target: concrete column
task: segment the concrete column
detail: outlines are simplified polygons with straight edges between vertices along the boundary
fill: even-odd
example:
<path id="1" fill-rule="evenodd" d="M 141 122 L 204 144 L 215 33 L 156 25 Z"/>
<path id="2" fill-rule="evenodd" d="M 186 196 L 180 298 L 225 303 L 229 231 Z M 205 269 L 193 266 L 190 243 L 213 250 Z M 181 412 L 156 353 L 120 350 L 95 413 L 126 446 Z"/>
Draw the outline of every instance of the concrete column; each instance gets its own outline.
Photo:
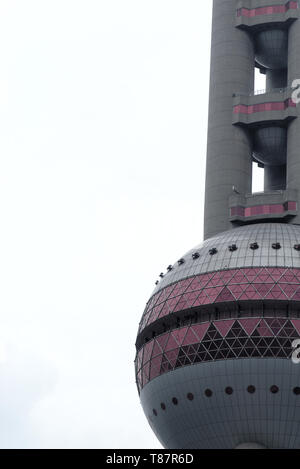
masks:
<path id="1" fill-rule="evenodd" d="M 252 40 L 246 32 L 235 27 L 236 13 L 237 4 L 236 0 L 214 0 L 213 6 L 210 94 L 208 130 L 207 164 L 206 173 L 205 209 L 204 237 L 208 238 L 232 227 L 229 221 L 229 210 L 228 205 L 233 185 L 242 194 L 251 192 L 252 172 L 251 139 L 246 130 L 232 124 L 233 101 L 232 94 L 237 93 L 244 93 L 248 94 L 254 90 L 254 48 Z"/>
<path id="2" fill-rule="evenodd" d="M 298 189 L 298 215 L 292 219 L 292 224 L 300 224 L 300 217 L 299 213 L 300 209 L 300 193 L 299 189 L 300 177 L 300 132 L 299 103 L 297 107 L 298 113 L 298 117 L 291 122 L 288 127 L 287 144 L 287 189 Z M 289 33 L 288 67 L 288 86 L 291 86 L 294 79 L 300 79 L 300 52 L 299 48 L 300 40 L 300 19 L 298 19 L 290 26 Z"/>
<path id="3" fill-rule="evenodd" d="M 275 166 L 265 165 L 264 170 L 264 191 L 282 190 L 286 190 L 286 165 L 279 166 Z M 273 90 L 278 89 L 285 89 L 287 86 L 287 69 L 281 69 L 275 70 L 268 69 L 266 72 L 266 92 Z"/>

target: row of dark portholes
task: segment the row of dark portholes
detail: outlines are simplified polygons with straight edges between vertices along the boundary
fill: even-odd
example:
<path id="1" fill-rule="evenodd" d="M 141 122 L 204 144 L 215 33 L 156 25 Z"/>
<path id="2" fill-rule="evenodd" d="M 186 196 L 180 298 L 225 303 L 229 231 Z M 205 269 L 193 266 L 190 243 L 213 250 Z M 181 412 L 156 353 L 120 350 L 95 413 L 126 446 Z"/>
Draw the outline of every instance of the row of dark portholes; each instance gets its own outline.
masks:
<path id="1" fill-rule="evenodd" d="M 256 242 L 252 242 L 254 243 L 250 243 L 249 248 L 253 251 L 257 250 L 261 246 Z M 283 247 L 282 246 L 279 242 L 275 242 L 271 244 L 273 250 L 279 250 Z M 234 252 L 238 250 L 237 244 L 233 244 L 227 247 L 230 252 Z M 208 253 L 212 256 L 218 253 L 218 251 L 216 247 L 209 249 Z M 200 257 L 200 253 L 196 251 L 192 255 L 192 259 L 195 260 L 199 258 Z M 184 264 L 186 259 L 182 258 L 178 260 L 177 264 L 180 266 Z M 173 265 L 169 265 L 167 268 L 167 273 L 172 271 L 174 267 Z M 300 244 L 296 244 L 295 243 L 294 248 L 296 251 L 300 251 Z M 162 279 L 166 275 L 162 272 L 159 276 Z M 159 284 L 159 280 L 158 280 L 154 283 L 157 285 Z"/>
<path id="2" fill-rule="evenodd" d="M 277 394 L 279 391 L 279 387 L 273 384 L 270 388 L 270 392 L 273 394 Z M 255 394 L 256 390 L 255 386 L 251 385 L 250 384 L 247 388 L 247 392 L 250 394 Z M 213 395 L 213 391 L 210 389 L 205 389 L 204 394 L 207 398 L 211 398 Z M 232 387 L 226 387 L 225 390 L 225 394 L 230 395 L 232 395 L 234 391 Z M 194 394 L 190 392 L 186 394 L 186 398 L 190 401 L 194 401 Z M 300 387 L 294 387 L 293 389 L 293 393 L 298 396 L 300 395 Z M 178 399 L 174 396 L 171 401 L 174 406 L 177 406 L 179 403 Z M 162 402 L 160 406 L 163 411 L 166 411 L 166 404 Z M 158 414 L 157 410 L 154 407 L 153 412 L 154 416 L 157 416 Z"/>

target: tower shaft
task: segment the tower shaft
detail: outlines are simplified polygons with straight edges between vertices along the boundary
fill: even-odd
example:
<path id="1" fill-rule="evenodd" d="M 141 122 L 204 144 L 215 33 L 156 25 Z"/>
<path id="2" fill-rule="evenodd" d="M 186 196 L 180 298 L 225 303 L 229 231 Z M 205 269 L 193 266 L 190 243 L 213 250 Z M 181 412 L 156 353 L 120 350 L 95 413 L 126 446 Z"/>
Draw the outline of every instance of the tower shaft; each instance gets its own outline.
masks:
<path id="1" fill-rule="evenodd" d="M 300 78 L 300 57 L 298 45 L 300 41 L 300 23 L 298 19 L 298 3 L 294 1 L 273 0 L 271 6 L 269 0 L 214 0 L 213 5 L 210 90 L 205 200 L 205 211 L 204 234 L 205 239 L 232 228 L 254 222 L 271 221 L 299 224 L 298 210 L 300 189 L 300 123 L 295 103 L 292 99 L 292 84 L 295 79 Z M 252 162 L 257 162 L 264 170 L 265 192 L 258 194 L 252 194 Z M 254 77 L 255 67 L 266 76 L 266 92 L 254 93 Z"/>
<path id="2" fill-rule="evenodd" d="M 254 51 L 251 39 L 245 32 L 235 28 L 236 0 L 215 0 L 213 8 L 210 87 L 208 130 L 205 204 L 205 239 L 230 228 L 228 201 L 234 185 L 241 194 L 251 192 L 252 162 L 250 137 L 242 128 L 232 125 L 233 95 L 238 91 L 247 95 L 253 91 L 254 85 Z"/>

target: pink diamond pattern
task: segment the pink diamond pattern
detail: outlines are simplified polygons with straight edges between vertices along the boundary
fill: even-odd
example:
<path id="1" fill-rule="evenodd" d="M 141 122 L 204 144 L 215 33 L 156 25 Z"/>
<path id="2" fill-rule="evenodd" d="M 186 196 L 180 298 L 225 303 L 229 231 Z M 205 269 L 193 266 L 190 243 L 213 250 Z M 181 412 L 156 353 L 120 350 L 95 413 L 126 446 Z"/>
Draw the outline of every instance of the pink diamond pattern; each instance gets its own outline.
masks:
<path id="1" fill-rule="evenodd" d="M 197 336 L 199 341 L 201 341 L 203 338 L 209 327 L 209 323 L 203 323 L 205 324 L 194 325 L 192 326 L 192 330 L 194 331 Z"/>
<path id="2" fill-rule="evenodd" d="M 291 320 L 291 322 L 298 333 L 300 337 L 300 319 L 294 319 L 296 320 Z"/>
<path id="3" fill-rule="evenodd" d="M 291 296 L 291 299 L 295 301 L 300 301 L 300 288 L 297 288 L 294 295 Z"/>
<path id="4" fill-rule="evenodd" d="M 167 287 L 153 296 L 147 304 L 140 325 L 139 333 L 146 327 L 158 319 L 173 313 L 204 305 L 224 302 L 256 300 L 270 299 L 275 300 L 287 300 L 300 301 L 300 269 L 290 268 L 278 268 L 270 267 L 260 268 L 256 268 L 229 269 L 221 271 L 197 275 L 193 277 L 185 279 Z"/>
<path id="5" fill-rule="evenodd" d="M 195 333 L 194 334 L 193 327 L 189 327 L 182 344 L 185 345 L 190 345 L 195 344 L 199 342 L 199 339 Z"/>
<path id="6" fill-rule="evenodd" d="M 300 337 L 300 319 L 272 318 L 257 318 L 227 319 L 195 324 L 164 333 L 146 344 L 138 351 L 136 359 L 136 379 L 140 390 L 151 380 L 162 374 L 183 366 L 187 366 L 194 363 L 237 358 L 241 359 L 255 357 L 290 358 L 292 351 L 292 342 L 295 338 Z"/>
<path id="7" fill-rule="evenodd" d="M 228 287 L 235 298 L 237 300 L 238 300 L 244 291 L 246 289 L 247 285 L 240 285 L 236 284 L 238 285 L 231 285 Z"/>
<path id="8" fill-rule="evenodd" d="M 169 337 L 168 342 L 165 348 L 166 351 L 172 350 L 178 348 L 178 344 L 175 338 L 172 333 L 168 335 L 170 336 Z"/>
<path id="9" fill-rule="evenodd" d="M 240 324 L 248 335 L 250 336 L 256 328 L 259 323 L 260 320 L 258 319 L 240 319 L 239 322 Z"/>
<path id="10" fill-rule="evenodd" d="M 254 283 L 253 285 L 261 297 L 265 297 L 268 293 L 274 284 L 274 282 L 270 283 L 272 284 L 264 283 Z"/>
<path id="11" fill-rule="evenodd" d="M 224 287 L 218 296 L 216 300 L 216 302 L 223 302 L 230 301 L 234 301 L 235 299 L 230 290 L 226 287 Z"/>
<path id="12" fill-rule="evenodd" d="M 187 327 L 176 330 L 172 333 L 176 340 L 179 346 L 180 345 L 181 345 L 184 339 L 188 328 Z"/>
<path id="13" fill-rule="evenodd" d="M 236 320 L 225 320 L 223 321 L 216 321 L 214 324 L 217 330 L 221 333 L 222 337 L 226 337 L 227 334 L 231 328 L 235 321 Z"/>
<path id="14" fill-rule="evenodd" d="M 165 355 L 168 361 L 172 368 L 175 367 L 175 366 L 178 356 L 179 349 L 176 349 L 165 353 Z"/>
<path id="15" fill-rule="evenodd" d="M 258 332 L 261 337 L 271 337 L 274 335 L 273 333 L 264 320 L 261 320 L 259 325 L 257 329 Z"/>

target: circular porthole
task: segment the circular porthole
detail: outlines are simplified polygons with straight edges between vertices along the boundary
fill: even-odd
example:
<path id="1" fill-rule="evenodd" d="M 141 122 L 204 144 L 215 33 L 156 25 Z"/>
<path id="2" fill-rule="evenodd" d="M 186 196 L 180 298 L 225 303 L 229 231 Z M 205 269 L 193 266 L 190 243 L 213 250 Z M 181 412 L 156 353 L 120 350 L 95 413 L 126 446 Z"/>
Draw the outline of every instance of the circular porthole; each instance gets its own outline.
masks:
<path id="1" fill-rule="evenodd" d="M 274 385 L 273 384 L 270 388 L 270 392 L 273 394 L 275 394 L 279 392 L 279 390 L 278 386 Z"/>
<path id="2" fill-rule="evenodd" d="M 162 410 L 166 411 L 164 410 L 166 410 L 166 405 L 163 403 L 160 404 Z"/>
<path id="3" fill-rule="evenodd" d="M 231 387 L 226 387 L 225 389 L 225 393 L 228 395 L 232 395 L 233 393 L 233 388 Z"/>
<path id="4" fill-rule="evenodd" d="M 253 394 L 254 394 L 256 390 L 255 386 L 251 385 L 250 384 L 247 388 L 248 393 Z"/>
<path id="5" fill-rule="evenodd" d="M 153 413 L 156 417 L 157 416 L 157 412 L 156 409 L 153 409 Z"/>
<path id="6" fill-rule="evenodd" d="M 187 395 L 187 399 L 191 401 L 194 399 L 194 395 L 192 393 L 188 393 Z"/>
<path id="7" fill-rule="evenodd" d="M 300 387 L 295 387 L 293 390 L 294 394 L 296 395 L 300 395 Z"/>
<path id="8" fill-rule="evenodd" d="M 178 405 L 178 399 L 175 397 L 172 398 L 172 402 L 174 405 Z"/>
<path id="9" fill-rule="evenodd" d="M 210 389 L 206 389 L 205 391 L 205 395 L 206 397 L 210 397 L 214 394 L 213 393 Z"/>

